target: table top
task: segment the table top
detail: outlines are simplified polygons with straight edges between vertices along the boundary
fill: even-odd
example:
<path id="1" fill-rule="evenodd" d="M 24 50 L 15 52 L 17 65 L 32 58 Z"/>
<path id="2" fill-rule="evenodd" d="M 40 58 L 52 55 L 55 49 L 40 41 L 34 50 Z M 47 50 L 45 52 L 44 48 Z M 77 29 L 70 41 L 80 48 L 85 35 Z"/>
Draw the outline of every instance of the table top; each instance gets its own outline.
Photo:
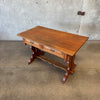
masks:
<path id="1" fill-rule="evenodd" d="M 36 26 L 36 27 L 26 31 L 19 34 L 16 34 L 19 36 L 26 39 L 30 40 L 34 42 L 36 42 L 42 45 L 45 45 L 49 47 L 60 51 L 69 55 L 73 56 L 81 47 L 88 39 L 88 37 L 83 36 L 70 33 L 60 31 L 52 29 L 51 29 L 44 27 L 40 26 Z"/>

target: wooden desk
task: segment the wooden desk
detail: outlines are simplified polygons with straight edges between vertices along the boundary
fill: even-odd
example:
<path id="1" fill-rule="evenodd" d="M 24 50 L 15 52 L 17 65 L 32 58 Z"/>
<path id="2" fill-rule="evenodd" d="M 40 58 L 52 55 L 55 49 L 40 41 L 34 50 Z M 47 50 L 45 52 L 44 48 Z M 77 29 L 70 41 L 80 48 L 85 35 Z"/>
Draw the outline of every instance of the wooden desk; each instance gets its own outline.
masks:
<path id="1" fill-rule="evenodd" d="M 69 33 L 65 32 L 63 32 L 47 28 L 40 26 L 38 26 L 36 27 L 26 31 L 19 34 L 17 35 L 23 38 L 24 45 L 25 44 L 27 44 L 31 46 L 31 48 L 32 52 L 33 52 L 31 57 L 28 63 L 29 64 L 37 57 L 45 61 L 47 61 L 52 64 L 53 64 L 57 67 L 59 67 L 65 70 L 66 72 L 63 78 L 62 82 L 64 83 L 68 77 L 70 73 L 74 73 L 74 69 L 76 65 L 74 63 L 75 55 L 76 53 L 80 48 L 88 39 L 88 37 L 83 36 Z M 66 66 L 63 65 L 58 62 L 52 60 L 42 55 L 45 53 L 42 51 L 44 51 L 57 56 L 65 60 L 63 61 L 66 62 Z"/>

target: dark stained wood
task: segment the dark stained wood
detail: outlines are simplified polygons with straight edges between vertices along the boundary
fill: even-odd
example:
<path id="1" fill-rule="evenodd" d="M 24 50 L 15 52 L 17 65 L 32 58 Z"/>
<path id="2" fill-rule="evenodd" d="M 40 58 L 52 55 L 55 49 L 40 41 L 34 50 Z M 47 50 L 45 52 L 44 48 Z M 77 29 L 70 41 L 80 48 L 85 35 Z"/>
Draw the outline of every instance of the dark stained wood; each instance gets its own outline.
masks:
<path id="1" fill-rule="evenodd" d="M 30 60 L 29 59 L 28 64 L 31 64 L 34 60 L 36 57 L 36 48 L 32 46 L 30 46 L 31 51 L 32 49 L 32 54 Z"/>
<path id="2" fill-rule="evenodd" d="M 30 60 L 29 59 L 28 64 L 31 64 L 37 56 L 44 55 L 44 52 L 32 46 L 30 46 L 31 51 L 32 49 L 32 54 Z"/>
<path id="3" fill-rule="evenodd" d="M 73 74 L 75 71 L 74 70 L 76 66 L 76 64 L 74 64 L 75 56 L 75 55 L 71 57 L 71 67 L 70 72 Z"/>
<path id="4" fill-rule="evenodd" d="M 58 50 L 66 54 L 73 56 L 86 41 L 88 38 L 88 37 L 83 36 L 70 33 L 59 31 L 47 28 L 40 26 L 38 26 L 36 27 L 26 31 L 19 34 L 17 35 L 23 38 L 28 39 L 34 42 L 34 41 L 42 45 L 45 45 L 56 50 Z"/>
<path id="5" fill-rule="evenodd" d="M 70 73 L 71 65 L 71 56 L 68 56 L 67 67 L 67 69 L 62 81 L 64 84 L 67 79 Z"/>

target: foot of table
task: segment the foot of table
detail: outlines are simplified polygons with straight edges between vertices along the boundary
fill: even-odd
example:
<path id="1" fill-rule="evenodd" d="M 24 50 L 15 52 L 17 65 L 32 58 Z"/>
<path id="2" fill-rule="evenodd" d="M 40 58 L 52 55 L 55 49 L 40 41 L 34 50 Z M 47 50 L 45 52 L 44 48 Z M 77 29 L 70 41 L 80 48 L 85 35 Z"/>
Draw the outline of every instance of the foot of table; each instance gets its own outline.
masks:
<path id="1" fill-rule="evenodd" d="M 31 51 L 32 49 L 32 54 L 30 60 L 29 59 L 28 64 L 31 64 L 37 56 L 45 54 L 44 53 L 44 52 L 32 46 L 30 46 Z"/>
<path id="2" fill-rule="evenodd" d="M 62 81 L 64 83 L 65 83 L 67 79 L 71 72 L 73 74 L 74 73 L 74 69 L 76 65 L 77 64 L 74 64 L 75 55 L 73 56 L 68 56 L 67 67 L 67 69 Z"/>
<path id="3" fill-rule="evenodd" d="M 71 72 L 67 71 L 66 72 L 63 78 L 62 83 L 66 83 L 65 82 L 67 79 L 70 73 Z"/>

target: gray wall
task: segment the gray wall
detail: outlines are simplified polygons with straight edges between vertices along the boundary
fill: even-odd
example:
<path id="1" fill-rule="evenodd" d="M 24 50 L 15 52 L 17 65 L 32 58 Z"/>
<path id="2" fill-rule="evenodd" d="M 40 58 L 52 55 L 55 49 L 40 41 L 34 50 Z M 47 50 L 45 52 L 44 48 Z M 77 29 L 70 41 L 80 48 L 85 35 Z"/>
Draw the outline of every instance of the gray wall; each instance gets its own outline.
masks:
<path id="1" fill-rule="evenodd" d="M 17 37 L 16 34 L 36 26 L 39 25 L 40 25 L 51 28 L 67 32 L 70 32 L 75 34 L 79 34 L 90 37 L 90 40 L 100 40 L 99 28 L 100 24 L 100 0 L 0 0 L 0 40 L 19 40 L 22 38 Z M 79 16 L 77 15 L 77 11 L 81 11 L 79 10 L 87 12 L 85 16 Z"/>

